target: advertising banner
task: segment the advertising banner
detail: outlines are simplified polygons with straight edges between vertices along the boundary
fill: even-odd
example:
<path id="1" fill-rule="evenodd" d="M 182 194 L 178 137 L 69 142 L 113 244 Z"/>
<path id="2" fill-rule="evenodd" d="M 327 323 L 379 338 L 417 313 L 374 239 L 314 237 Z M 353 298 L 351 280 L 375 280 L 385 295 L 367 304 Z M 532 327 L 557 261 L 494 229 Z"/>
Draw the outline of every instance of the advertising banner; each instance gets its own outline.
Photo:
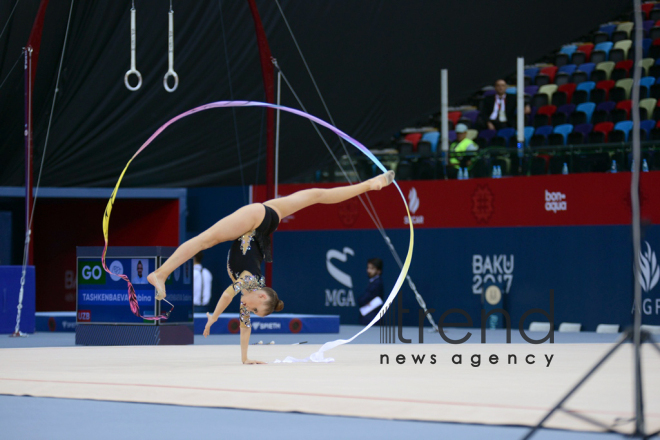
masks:
<path id="1" fill-rule="evenodd" d="M 77 306 L 76 319 L 77 323 L 92 324 L 133 324 L 156 325 L 156 321 L 144 320 L 134 315 L 129 305 L 127 283 L 118 276 L 106 273 L 103 269 L 100 256 L 96 258 L 79 257 L 77 271 Z M 143 256 L 131 256 L 127 258 L 121 257 L 107 257 L 108 268 L 114 273 L 126 274 L 134 287 L 141 313 L 145 316 L 154 316 L 156 312 L 155 288 L 147 282 L 147 275 L 156 268 L 157 261 L 160 257 L 165 261 L 167 257 Z M 192 292 L 192 262 L 188 261 L 172 273 L 166 282 L 167 299 L 175 306 L 169 318 L 160 325 L 187 323 L 193 323 Z M 160 305 L 165 311 L 172 307 L 164 303 Z"/>
<path id="2" fill-rule="evenodd" d="M 513 328 L 517 328 L 522 314 L 531 309 L 551 310 L 550 291 L 554 291 L 554 318 L 556 327 L 563 322 L 581 322 L 583 330 L 594 331 L 599 323 L 616 324 L 626 327 L 632 323 L 633 287 L 630 199 L 630 172 L 615 174 L 587 174 L 456 181 L 405 181 L 399 183 L 407 197 L 416 230 L 414 254 L 409 274 L 436 320 L 446 311 L 453 308 L 465 310 L 477 328 L 480 324 L 484 288 L 492 284 L 501 286 L 503 307 L 510 315 Z M 385 263 L 383 278 L 387 296 L 400 270 L 382 237 L 358 199 L 354 198 L 339 205 L 316 205 L 283 219 L 274 237 L 273 285 L 291 313 L 339 314 L 342 324 L 357 324 L 359 300 L 367 285 L 366 264 L 368 258 L 381 257 Z M 660 225 L 660 180 L 660 172 L 642 172 L 640 194 L 643 230 L 640 277 L 643 297 L 643 324 L 660 325 Z M 395 248 L 403 256 L 408 238 L 405 211 L 389 188 L 369 196 Z M 403 284 L 404 325 L 418 325 L 418 306 L 409 285 Z M 280 185 L 279 192 L 283 196 L 313 185 Z M 526 329 L 531 321 L 548 321 L 542 314 L 531 314 L 523 324 Z M 254 200 L 261 200 L 264 187 L 254 187 Z M 455 314 L 447 318 L 447 322 L 465 322 L 465 318 Z"/>

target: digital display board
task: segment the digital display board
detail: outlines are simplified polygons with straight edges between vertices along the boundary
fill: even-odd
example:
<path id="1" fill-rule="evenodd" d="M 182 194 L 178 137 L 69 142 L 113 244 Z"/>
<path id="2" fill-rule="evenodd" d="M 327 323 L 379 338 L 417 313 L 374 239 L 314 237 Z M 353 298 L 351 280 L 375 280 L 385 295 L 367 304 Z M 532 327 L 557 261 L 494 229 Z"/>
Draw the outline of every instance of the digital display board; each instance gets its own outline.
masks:
<path id="1" fill-rule="evenodd" d="M 126 282 L 114 273 L 125 274 L 131 282 L 135 290 L 141 314 L 146 317 L 170 310 L 172 306 L 162 301 L 158 305 L 155 299 L 155 288 L 147 282 L 147 275 L 165 261 L 166 257 L 140 255 L 125 257 L 106 257 L 106 263 L 113 274 L 109 274 L 103 269 L 101 258 L 77 257 L 77 324 L 127 324 L 158 325 L 156 321 L 139 318 L 132 313 L 128 297 L 128 287 Z M 158 322 L 159 325 L 193 323 L 192 262 L 188 260 L 185 264 L 175 270 L 166 281 L 167 300 L 173 304 L 174 308 L 169 318 Z"/>

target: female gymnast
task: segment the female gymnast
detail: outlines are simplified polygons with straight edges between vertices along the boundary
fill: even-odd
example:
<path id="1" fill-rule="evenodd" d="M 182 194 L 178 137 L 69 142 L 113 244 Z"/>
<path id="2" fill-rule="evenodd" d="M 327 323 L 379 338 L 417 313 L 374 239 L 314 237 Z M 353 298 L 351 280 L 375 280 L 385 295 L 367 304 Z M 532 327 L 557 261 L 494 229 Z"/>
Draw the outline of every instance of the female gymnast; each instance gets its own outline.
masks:
<path id="1" fill-rule="evenodd" d="M 358 184 L 329 189 L 311 189 L 300 191 L 288 196 L 270 200 L 262 204 L 256 203 L 245 206 L 221 220 L 199 235 L 183 243 L 165 262 L 160 268 L 148 275 L 147 279 L 156 289 L 156 299 L 161 300 L 166 296 L 164 283 L 172 272 L 199 252 L 226 241 L 233 241 L 228 257 L 228 272 L 233 284 L 226 289 L 219 300 L 213 314 L 207 313 L 207 322 L 203 335 L 209 336 L 211 326 L 217 321 L 219 316 L 228 306 L 236 294 L 241 293 L 240 308 L 240 338 L 242 362 L 246 364 L 259 364 L 263 362 L 248 359 L 247 352 L 251 331 L 250 312 L 262 317 L 283 309 L 283 303 L 273 289 L 265 286 L 265 281 L 260 269 L 263 261 L 271 261 L 270 235 L 278 228 L 279 220 L 313 204 L 335 204 L 372 190 L 379 190 L 393 182 L 394 176 L 393 170 L 388 172 Z"/>

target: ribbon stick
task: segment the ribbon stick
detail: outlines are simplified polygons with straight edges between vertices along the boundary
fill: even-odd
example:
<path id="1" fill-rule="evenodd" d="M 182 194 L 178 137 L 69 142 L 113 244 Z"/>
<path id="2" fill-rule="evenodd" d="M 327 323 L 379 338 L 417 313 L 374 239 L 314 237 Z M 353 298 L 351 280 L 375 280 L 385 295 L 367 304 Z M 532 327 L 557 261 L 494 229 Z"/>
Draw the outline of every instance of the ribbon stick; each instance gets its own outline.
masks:
<path id="1" fill-rule="evenodd" d="M 109 200 L 103 218 L 103 230 L 105 242 L 105 246 L 102 257 L 104 269 L 111 274 L 105 263 L 105 257 L 109 241 L 108 236 L 110 215 L 118 189 L 125 173 L 132 161 L 168 127 L 175 122 L 190 115 L 203 111 L 215 108 L 244 107 L 262 107 L 276 109 L 297 115 L 307 119 L 330 130 L 354 146 L 369 158 L 383 173 L 388 171 L 383 165 L 365 146 L 342 131 L 323 120 L 299 110 L 279 105 L 253 101 L 218 101 L 196 107 L 173 118 L 161 126 L 138 150 L 131 158 L 122 172 Z M 374 325 L 386 312 L 398 293 L 407 275 L 411 263 L 414 244 L 414 231 L 411 216 L 406 199 L 401 189 L 395 179 L 394 184 L 404 204 L 409 221 L 410 235 L 408 250 L 403 266 L 394 286 L 377 316 L 365 327 L 350 339 L 343 339 L 327 342 L 316 352 L 304 359 L 297 359 L 288 357 L 281 361 L 277 360 L 274 362 L 334 362 L 333 358 L 325 358 L 324 353 L 329 350 L 352 341 Z M 140 317 L 136 299 L 132 300 L 135 296 L 133 288 L 126 275 L 115 274 L 126 280 L 129 286 L 129 298 L 133 312 Z M 164 314 L 157 317 L 145 317 L 145 319 L 164 319 Z"/>

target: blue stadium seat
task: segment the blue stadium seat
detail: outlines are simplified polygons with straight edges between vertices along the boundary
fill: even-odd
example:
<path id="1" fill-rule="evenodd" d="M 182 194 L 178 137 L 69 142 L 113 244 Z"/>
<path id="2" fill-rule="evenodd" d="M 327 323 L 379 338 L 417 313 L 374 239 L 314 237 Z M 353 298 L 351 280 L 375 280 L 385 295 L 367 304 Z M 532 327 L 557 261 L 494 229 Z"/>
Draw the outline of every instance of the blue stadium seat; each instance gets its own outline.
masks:
<path id="1" fill-rule="evenodd" d="M 656 78 L 649 76 L 641 78 L 640 82 L 640 86 L 646 88 L 647 92 L 646 96 L 649 96 L 650 88 L 651 86 L 655 84 L 656 80 Z"/>
<path id="2" fill-rule="evenodd" d="M 645 136 L 640 140 L 648 140 L 649 138 L 650 132 L 655 128 L 656 122 L 657 121 L 651 120 L 644 120 L 640 122 L 640 128 L 645 131 Z"/>
<path id="3" fill-rule="evenodd" d="M 515 87 L 508 87 L 506 91 L 507 94 L 511 94 L 515 95 L 517 92 L 517 88 Z"/>
<path id="4" fill-rule="evenodd" d="M 649 50 L 652 44 L 652 40 L 649 38 L 644 38 L 642 42 L 643 54 L 643 58 L 649 57 L 648 56 Z"/>
<path id="5" fill-rule="evenodd" d="M 607 33 L 609 37 L 611 40 L 612 34 L 615 30 L 616 31 L 617 26 L 616 24 L 614 25 L 602 25 L 599 30 L 601 32 Z"/>
<path id="6" fill-rule="evenodd" d="M 595 88 L 596 83 L 592 81 L 589 81 L 578 84 L 576 88 L 576 91 L 581 90 L 586 91 L 587 95 L 587 100 L 589 100 L 589 95 L 591 91 Z"/>
<path id="7" fill-rule="evenodd" d="M 628 141 L 629 135 L 630 132 L 633 126 L 633 122 L 628 120 L 624 121 L 621 121 L 615 124 L 614 128 L 615 132 L 617 130 L 623 131 L 625 134 L 625 141 Z"/>
<path id="8" fill-rule="evenodd" d="M 552 133 L 554 127 L 547 125 L 543 126 L 541 126 L 536 129 L 534 133 L 536 135 L 542 135 L 547 137 L 548 135 Z"/>
<path id="9" fill-rule="evenodd" d="M 532 81 L 533 82 L 540 69 L 536 67 L 529 67 L 531 68 L 526 68 L 524 71 L 524 75 L 530 77 Z"/>
<path id="10" fill-rule="evenodd" d="M 592 116 L 596 106 L 596 104 L 591 102 L 585 102 L 587 103 L 582 103 L 577 106 L 576 111 L 577 112 L 584 112 L 587 116 L 586 120 L 588 124 L 589 122 L 590 124 Z"/>
<path id="11" fill-rule="evenodd" d="M 564 140 L 564 144 L 566 144 L 566 142 L 568 134 L 572 132 L 574 128 L 572 124 L 561 124 L 563 125 L 559 125 L 554 128 L 553 133 L 561 134 L 563 136 Z"/>
<path id="12" fill-rule="evenodd" d="M 609 53 L 613 46 L 613 43 L 608 41 L 608 42 L 599 43 L 599 44 L 595 46 L 594 51 L 601 51 L 605 52 L 608 57 Z M 592 54 L 593 56 L 593 51 Z"/>
<path id="13" fill-rule="evenodd" d="M 562 53 L 567 55 L 570 57 L 577 49 L 577 45 L 573 45 L 575 44 L 571 45 L 567 45 L 562 47 L 560 51 L 560 53 Z"/>
<path id="14" fill-rule="evenodd" d="M 535 130 L 534 127 L 528 126 L 524 128 L 524 132 L 525 144 L 527 146 L 529 146 L 529 142 L 534 133 Z"/>
<path id="15" fill-rule="evenodd" d="M 590 78 L 591 76 L 591 75 L 596 66 L 595 63 L 589 62 L 588 63 L 584 63 L 579 66 L 577 70 L 587 73 Z"/>
<path id="16" fill-rule="evenodd" d="M 509 141 L 511 137 L 516 135 L 516 131 L 513 127 L 508 127 L 506 128 L 501 129 L 497 132 L 497 136 L 503 137 L 505 139 L 507 147 L 509 145 Z"/>
<path id="17" fill-rule="evenodd" d="M 529 144 L 531 148 L 537 147 L 541 147 L 548 144 L 548 136 L 552 133 L 553 127 L 546 125 L 537 128 L 534 134 L 530 139 Z"/>
<path id="18" fill-rule="evenodd" d="M 568 64 L 563 66 L 558 69 L 558 73 L 566 73 L 569 75 L 570 75 L 576 70 L 577 66 L 574 64 Z"/>
<path id="19" fill-rule="evenodd" d="M 525 91 L 525 94 L 530 96 L 530 97 L 534 95 L 538 92 L 539 86 L 532 85 L 530 86 L 525 86 L 524 93 Z"/>
<path id="20" fill-rule="evenodd" d="M 440 134 L 439 132 L 427 132 L 422 136 L 421 141 L 426 141 L 430 143 L 431 144 L 432 152 L 436 153 Z"/>

